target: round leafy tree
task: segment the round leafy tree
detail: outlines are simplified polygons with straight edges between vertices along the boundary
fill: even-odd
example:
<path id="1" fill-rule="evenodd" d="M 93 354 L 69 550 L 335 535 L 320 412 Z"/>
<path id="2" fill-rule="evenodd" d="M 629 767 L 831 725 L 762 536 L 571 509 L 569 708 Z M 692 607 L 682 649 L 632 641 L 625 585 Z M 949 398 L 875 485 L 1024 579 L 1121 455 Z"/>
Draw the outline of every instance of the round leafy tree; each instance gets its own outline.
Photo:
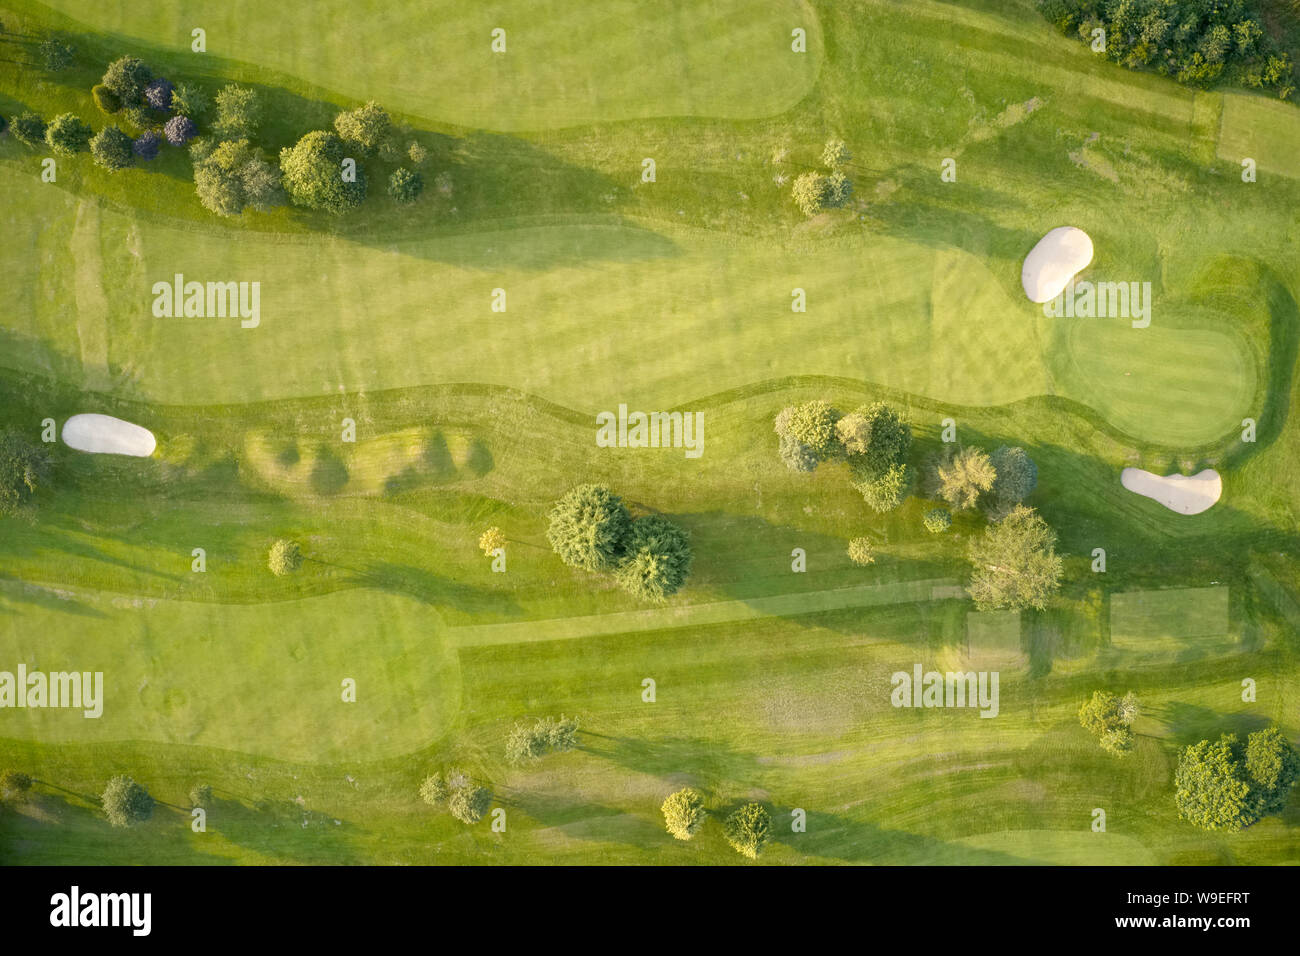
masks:
<path id="1" fill-rule="evenodd" d="M 990 458 L 995 472 L 995 476 L 991 490 L 998 503 L 1005 506 L 1017 503 L 1025 499 L 1036 488 L 1037 478 L 1037 467 L 1022 448 L 1002 446 L 997 449 Z"/>
<path id="2" fill-rule="evenodd" d="M 1047 600 L 1058 590 L 1063 571 L 1061 559 L 1054 550 L 1056 535 L 1035 510 L 1017 504 L 1001 522 L 988 526 L 983 535 L 969 543 L 968 556 L 974 570 L 969 590 L 979 610 L 1034 608 L 1043 610 Z"/>
<path id="3" fill-rule="evenodd" d="M 247 139 L 255 135 L 262 116 L 262 109 L 259 97 L 253 89 L 232 84 L 222 88 L 215 96 L 216 118 L 212 128 L 221 138 L 236 139 Z"/>
<path id="4" fill-rule="evenodd" d="M 135 155 L 145 161 L 151 161 L 157 157 L 161 143 L 161 138 L 157 132 L 150 130 L 144 132 L 132 142 L 132 149 Z"/>
<path id="5" fill-rule="evenodd" d="M 632 527 L 632 519 L 621 499 L 604 486 L 585 484 L 570 490 L 551 510 L 547 538 L 555 553 L 570 567 L 593 572 L 605 572 L 615 570 L 625 556 Z"/>
<path id="6" fill-rule="evenodd" d="M 423 179 L 419 172 L 403 168 L 399 168 L 390 175 L 388 183 L 388 193 L 398 204 L 408 204 L 414 202 L 422 193 L 424 186 Z"/>
<path id="7" fill-rule="evenodd" d="M 277 576 L 283 576 L 298 570 L 302 566 L 303 558 L 300 547 L 297 542 L 286 539 L 279 539 L 273 543 L 268 556 L 268 568 Z"/>
<path id="8" fill-rule="evenodd" d="M 1287 805 L 1291 789 L 1300 775 L 1300 758 L 1291 744 L 1276 726 L 1250 734 L 1245 753 L 1246 775 L 1251 784 L 1255 800 L 1255 811 L 1260 816 L 1280 813 Z"/>
<path id="9" fill-rule="evenodd" d="M 491 555 L 494 551 L 504 548 L 507 540 L 505 534 L 499 527 L 494 526 L 485 530 L 479 538 L 478 545 L 485 555 Z"/>
<path id="10" fill-rule="evenodd" d="M 911 430 L 894 408 L 882 401 L 857 409 L 836 422 L 836 434 L 853 464 L 860 480 L 872 480 L 882 476 L 893 467 L 904 463 L 911 448 L 912 436 Z"/>
<path id="11" fill-rule="evenodd" d="M 871 541 L 864 537 L 855 537 L 849 541 L 847 551 L 849 558 L 855 565 L 864 566 L 875 562 L 874 548 Z"/>
<path id="12" fill-rule="evenodd" d="M 115 126 L 107 126 L 90 140 L 90 151 L 96 165 L 111 171 L 117 171 L 131 166 L 134 161 L 133 141 L 131 136 Z"/>
<path id="13" fill-rule="evenodd" d="M 448 799 L 449 789 L 447 784 L 440 772 L 435 772 L 424 779 L 419 788 L 419 795 L 424 802 L 432 806 L 440 805 Z"/>
<path id="14" fill-rule="evenodd" d="M 201 88 L 185 82 L 179 82 L 172 91 L 170 107 L 177 114 L 188 116 L 196 120 L 205 112 L 210 104 L 208 98 Z"/>
<path id="15" fill-rule="evenodd" d="M 358 108 L 338 114 L 335 119 L 334 124 L 339 137 L 345 141 L 357 144 L 367 152 L 373 151 L 381 145 L 389 133 L 391 121 L 388 113 L 375 102 L 371 101 Z"/>
<path id="16" fill-rule="evenodd" d="M 923 518 L 923 524 L 927 531 L 937 534 L 944 533 L 950 529 L 952 521 L 950 512 L 943 508 L 936 508 L 926 512 Z"/>
<path id="17" fill-rule="evenodd" d="M 197 195 L 204 207 L 222 216 L 240 215 L 246 207 L 264 210 L 279 204 L 283 199 L 279 172 L 262 158 L 261 151 L 253 148 L 246 139 L 221 141 L 208 151 L 206 139 L 191 146 L 191 155 L 195 162 L 194 180 Z"/>
<path id="18" fill-rule="evenodd" d="M 843 140 L 834 137 L 825 144 L 822 155 L 822 164 L 831 169 L 835 169 L 851 160 L 852 156 Z"/>
<path id="19" fill-rule="evenodd" d="M 748 803 L 727 817 L 725 824 L 725 831 L 728 842 L 736 851 L 751 859 L 756 859 L 771 838 L 772 822 L 770 814 L 765 807 L 757 803 Z"/>
<path id="20" fill-rule="evenodd" d="M 408 157 L 413 164 L 418 166 L 427 161 L 429 153 L 428 149 L 418 142 L 412 141 L 408 147 L 407 153 Z"/>
<path id="21" fill-rule="evenodd" d="M 45 142 L 54 152 L 64 155 L 73 155 L 87 150 L 94 132 L 91 127 L 74 114 L 64 113 L 54 118 L 45 129 Z"/>
<path id="22" fill-rule="evenodd" d="M 152 814 L 155 801 L 143 787 L 128 776 L 120 775 L 110 779 L 102 796 L 103 807 L 110 824 L 116 827 L 127 827 L 148 820 Z"/>
<path id="23" fill-rule="evenodd" d="M 32 788 L 33 780 L 29 775 L 12 769 L 7 769 L 0 773 L 0 797 L 11 799 L 20 799 Z"/>
<path id="24" fill-rule="evenodd" d="M 1239 741 L 1235 735 L 1225 734 L 1216 741 L 1204 740 L 1185 749 L 1175 772 L 1175 802 L 1181 816 L 1198 827 L 1208 830 L 1238 830 L 1258 819 L 1251 798 L 1251 787 L 1246 779 L 1239 755 Z"/>
<path id="25" fill-rule="evenodd" d="M 196 135 L 197 131 L 196 125 L 189 117 L 182 115 L 177 115 L 172 117 L 164 124 L 163 131 L 168 142 L 174 146 L 182 146 Z"/>
<path id="26" fill-rule="evenodd" d="M 36 147 L 44 143 L 46 126 L 42 118 L 33 112 L 28 111 L 15 118 L 12 124 L 12 130 L 16 139 L 30 147 Z"/>
<path id="27" fill-rule="evenodd" d="M 626 591 L 643 600 L 661 602 L 680 589 L 689 574 L 692 558 L 688 532 L 661 516 L 651 515 L 634 521 L 628 541 L 625 559 L 615 572 L 616 580 Z"/>
<path id="28" fill-rule="evenodd" d="M 895 509 L 901 505 L 909 493 L 914 481 L 913 470 L 907 464 L 897 464 L 890 467 L 878 477 L 855 481 L 851 484 L 863 497 L 868 506 L 878 513 L 884 513 Z M 855 463 L 853 471 L 856 478 L 861 472 Z"/>
<path id="29" fill-rule="evenodd" d="M 295 146 L 283 149 L 280 154 L 280 165 L 286 190 L 294 203 L 304 207 L 339 214 L 360 204 L 366 196 L 366 182 L 361 168 L 356 166 L 354 182 L 345 179 L 344 162 L 346 153 L 343 141 L 333 134 L 325 131 L 314 131 L 303 136 Z"/>
<path id="30" fill-rule="evenodd" d="M 463 785 L 453 789 L 448 799 L 448 809 L 452 816 L 464 823 L 471 825 L 478 822 L 490 807 L 492 795 L 490 790 L 467 780 Z"/>
<path id="31" fill-rule="evenodd" d="M 974 508 L 982 495 L 993 487 L 996 477 L 996 472 L 989 455 L 979 448 L 968 446 L 954 452 L 949 451 L 935 467 L 935 481 L 938 493 L 955 511 Z"/>
<path id="32" fill-rule="evenodd" d="M 119 112 L 122 108 L 122 102 L 120 97 L 108 87 L 102 84 L 96 84 L 92 89 L 92 99 L 97 107 L 104 113 L 111 114 Z"/>
<path id="33" fill-rule="evenodd" d="M 42 41 L 38 48 L 38 55 L 42 64 L 47 71 L 54 72 L 59 72 L 71 66 L 75 57 L 75 50 L 73 46 L 55 36 L 49 36 Z"/>
<path id="34" fill-rule="evenodd" d="M 826 203 L 828 188 L 827 178 L 823 174 L 810 171 L 797 176 L 792 186 L 792 198 L 797 207 L 807 216 L 811 217 L 822 211 Z"/>
<path id="35" fill-rule="evenodd" d="M 820 459 L 812 448 L 786 436 L 782 436 L 779 440 L 778 454 L 782 461 L 791 470 L 802 472 L 814 472 L 820 463 Z"/>
<path id="36" fill-rule="evenodd" d="M 793 442 L 806 447 L 820 462 L 841 456 L 843 449 L 836 431 L 836 426 L 841 417 L 840 411 L 821 399 L 783 409 L 777 416 L 773 428 L 783 441 Z"/>
<path id="37" fill-rule="evenodd" d="M 700 791 L 688 787 L 675 792 L 667 797 L 661 807 L 667 832 L 679 840 L 688 841 L 698 832 L 707 818 L 703 795 Z"/>
<path id="38" fill-rule="evenodd" d="M 190 802 L 192 807 L 202 808 L 207 809 L 211 808 L 213 801 L 213 788 L 204 782 L 196 785 L 191 789 L 189 796 Z"/>
<path id="39" fill-rule="evenodd" d="M 162 112 L 171 108 L 174 91 L 173 84 L 164 78 L 156 78 L 146 85 L 144 92 L 144 101 L 151 108 Z"/>
<path id="40" fill-rule="evenodd" d="M 0 517 L 12 515 L 26 511 L 30 508 L 33 495 L 49 478 L 51 468 L 49 454 L 43 445 L 33 444 L 15 430 L 0 432 Z"/>
<path id="41" fill-rule="evenodd" d="M 135 106 L 143 103 L 147 86 L 153 79 L 150 69 L 138 57 L 124 56 L 110 64 L 100 83 L 117 95 L 124 106 Z"/>

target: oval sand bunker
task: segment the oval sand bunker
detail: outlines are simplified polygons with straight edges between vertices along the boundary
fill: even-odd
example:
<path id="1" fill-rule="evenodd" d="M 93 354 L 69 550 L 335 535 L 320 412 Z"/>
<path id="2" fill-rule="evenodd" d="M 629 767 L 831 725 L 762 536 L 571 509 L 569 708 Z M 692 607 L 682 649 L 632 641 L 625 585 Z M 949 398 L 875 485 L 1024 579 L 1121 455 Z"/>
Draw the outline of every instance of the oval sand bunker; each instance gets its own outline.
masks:
<path id="1" fill-rule="evenodd" d="M 63 426 L 62 439 L 69 447 L 85 452 L 127 455 L 139 457 L 150 457 L 156 448 L 155 438 L 150 431 L 142 427 L 107 415 L 95 414 L 79 414 L 71 417 Z"/>
<path id="2" fill-rule="evenodd" d="M 1222 492 L 1221 476 L 1214 469 L 1206 469 L 1192 476 L 1178 474 L 1161 477 L 1144 470 L 1130 467 L 1121 472 L 1121 482 L 1126 489 L 1154 500 L 1176 512 L 1189 515 L 1204 512 L 1219 500 Z"/>
<path id="3" fill-rule="evenodd" d="M 1038 242 L 1026 257 L 1022 269 L 1022 285 L 1029 299 L 1036 303 L 1048 302 L 1061 294 L 1074 276 L 1091 262 L 1093 255 L 1093 245 L 1089 236 L 1080 229 L 1066 226 L 1053 229 Z"/>

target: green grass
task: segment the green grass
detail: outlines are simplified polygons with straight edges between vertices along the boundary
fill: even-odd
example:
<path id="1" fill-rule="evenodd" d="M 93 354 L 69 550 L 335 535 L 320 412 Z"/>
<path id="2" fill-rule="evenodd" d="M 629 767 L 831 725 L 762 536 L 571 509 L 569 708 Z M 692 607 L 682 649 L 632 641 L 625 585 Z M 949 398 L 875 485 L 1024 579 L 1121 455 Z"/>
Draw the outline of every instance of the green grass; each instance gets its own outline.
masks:
<path id="1" fill-rule="evenodd" d="M 0 423 L 23 426 L 98 410 L 144 424 L 160 438 L 155 459 L 123 461 L 53 448 L 57 474 L 33 521 L 0 525 L 0 667 L 104 669 L 109 693 L 100 722 L 31 710 L 0 714 L 0 760 L 40 779 L 30 803 L 0 806 L 0 861 L 23 863 L 738 863 L 718 820 L 743 800 L 768 804 L 779 831 L 764 863 L 1275 864 L 1295 859 L 1297 805 L 1238 834 L 1203 834 L 1176 818 L 1170 783 L 1179 748 L 1199 738 L 1276 723 L 1296 735 L 1297 455 L 1296 181 L 1280 175 L 1296 108 L 1121 70 L 1047 27 L 1029 1 L 678 5 L 649 14 L 634 4 L 335 5 L 305 15 L 246 4 L 183 4 L 161 14 L 118 2 L 83 8 L 4 0 L 3 22 L 26 33 L 52 23 L 74 35 L 81 61 L 56 79 L 0 55 L 0 112 L 73 110 L 102 126 L 87 91 L 112 56 L 134 50 L 174 79 L 255 84 L 270 107 L 257 141 L 272 153 L 346 106 L 378 98 L 433 152 L 424 176 L 452 181 L 404 211 L 380 195 L 337 222 L 287 209 L 218 222 L 196 203 L 183 155 L 112 177 L 82 159 L 60 160 L 57 184 L 38 183 L 40 153 L 0 140 L 0 211 L 10 303 L 0 333 Z M 1068 574 L 1061 596 L 1043 613 L 976 615 L 959 590 L 979 516 L 959 514 L 945 536 L 922 530 L 923 499 L 882 517 L 867 510 L 839 464 L 798 476 L 778 462 L 771 419 L 783 405 L 816 397 L 849 407 L 885 398 L 913 424 L 917 466 L 938 450 L 941 422 L 954 418 L 962 443 L 1023 445 L 1040 468 L 1033 504 L 1058 532 Z M 657 609 L 559 563 L 544 540 L 549 505 L 572 483 L 606 481 L 639 513 L 663 512 L 690 530 L 696 558 L 688 588 Z M 1065 222 L 1088 230 L 1098 252 L 1084 279 L 1153 282 L 1153 324 L 1047 319 L 1020 292 L 1019 263 L 1039 236 Z M 891 708 L 889 674 L 914 666 L 1001 668 L 1000 714 Z M 619 405 L 703 410 L 706 454 L 595 448 L 593 414 Z M 151 317 L 149 286 L 172 276 L 261 281 L 263 325 Z M 804 221 L 773 179 L 811 168 L 828 135 L 848 141 L 857 193 L 850 208 Z M 1190 520 L 1123 490 L 1117 476 L 1129 464 L 1160 473 L 1214 466 L 1225 475 L 1224 500 Z M 490 782 L 508 829 L 467 828 L 417 801 L 420 778 L 454 763 Z M 1096 689 L 1135 690 L 1144 706 L 1134 755 L 1112 759 L 1077 725 L 1078 706 Z M 578 714 L 581 748 L 518 768 L 504 762 L 504 738 L 516 719 Z M 130 772 L 164 802 L 153 821 L 125 835 L 107 827 L 94 796 L 113 773 Z M 705 790 L 712 820 L 689 845 L 664 834 L 657 807 L 685 783 Z M 288 578 L 265 571 L 266 548 L 279 536 L 299 540 L 309 560 Z M 200 781 L 217 789 L 207 835 L 189 830 L 186 793 Z M 490 524 L 507 532 L 508 572 L 494 574 L 475 541 Z M 855 568 L 844 549 L 859 534 L 872 539 L 878 562 Z M 1242 185 L 1237 153 L 1249 147 L 1267 175 Z M 492 60 L 486 30 L 500 21 L 512 52 Z M 789 28 L 809 27 L 809 54 L 788 54 Z M 207 29 L 209 54 L 188 53 L 190 27 Z M 657 158 L 658 182 L 639 183 L 641 157 Z M 958 183 L 938 181 L 941 158 L 958 159 Z M 1240 700 L 1240 674 L 1258 680 L 1258 700 Z M 1246 416 L 1258 419 L 1257 443 L 1237 440 Z M 358 680 L 358 703 L 340 701 L 342 678 Z M 792 288 L 807 290 L 809 312 L 790 312 Z M 1091 833 L 1093 807 L 1107 809 L 1108 833 Z M 789 832 L 792 809 L 807 811 L 808 832 Z M 496 287 L 508 289 L 508 313 L 489 310 Z M 357 443 L 339 441 L 343 418 L 357 422 Z M 190 571 L 193 548 L 206 549 L 208 571 Z M 807 551 L 808 572 L 792 573 L 793 548 Z M 1089 569 L 1096 547 L 1107 549 L 1106 574 Z"/>

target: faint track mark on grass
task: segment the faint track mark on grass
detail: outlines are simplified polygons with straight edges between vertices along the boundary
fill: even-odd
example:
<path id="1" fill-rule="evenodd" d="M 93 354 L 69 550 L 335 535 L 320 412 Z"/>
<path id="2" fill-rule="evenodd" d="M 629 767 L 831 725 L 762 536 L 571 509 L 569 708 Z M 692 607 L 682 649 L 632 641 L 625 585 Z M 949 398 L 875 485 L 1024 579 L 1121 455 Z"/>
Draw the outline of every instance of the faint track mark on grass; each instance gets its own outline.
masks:
<path id="1" fill-rule="evenodd" d="M 792 616 L 849 608 L 950 599 L 954 596 L 955 580 L 943 578 L 870 585 L 683 606 L 540 620 L 454 627 L 449 632 L 453 646 L 458 648 L 589 637 L 602 635 L 720 624 L 776 616 Z"/>
<path id="2" fill-rule="evenodd" d="M 108 362 L 107 298 L 102 285 L 103 264 L 100 249 L 100 210 L 96 202 L 83 200 L 78 203 L 70 247 L 76 266 L 74 288 L 76 307 L 76 325 L 85 387 L 92 390 L 106 390 L 112 385 Z"/>

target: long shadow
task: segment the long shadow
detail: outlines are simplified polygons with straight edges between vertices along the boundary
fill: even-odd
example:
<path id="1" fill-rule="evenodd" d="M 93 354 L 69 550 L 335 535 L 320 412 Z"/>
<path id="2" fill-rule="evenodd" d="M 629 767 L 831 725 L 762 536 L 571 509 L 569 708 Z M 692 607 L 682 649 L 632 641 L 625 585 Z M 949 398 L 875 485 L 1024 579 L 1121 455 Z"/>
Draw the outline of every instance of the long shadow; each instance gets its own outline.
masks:
<path id="1" fill-rule="evenodd" d="M 921 865 L 952 864 L 994 866 L 1022 864 L 1030 862 L 1012 855 L 993 850 L 959 847 L 939 839 L 905 831 L 887 829 L 875 823 L 855 821 L 847 817 L 814 810 L 807 811 L 807 830 L 803 833 L 788 832 L 789 808 L 772 808 L 778 840 L 803 854 L 840 860 L 851 863 L 871 863 L 879 865 Z"/>
<path id="2" fill-rule="evenodd" d="M 1240 742 L 1244 744 L 1248 735 L 1270 726 L 1272 722 L 1261 714 L 1246 712 L 1223 714 L 1203 705 L 1174 701 L 1152 709 L 1148 715 L 1163 722 L 1169 727 L 1171 735 L 1180 748 L 1206 739 L 1215 739 L 1225 733 L 1236 734 Z"/>
<path id="3" fill-rule="evenodd" d="M 263 798 L 247 803 L 238 798 L 218 797 L 207 812 L 206 825 L 209 831 L 215 831 L 238 845 L 288 861 L 305 864 L 356 864 L 364 862 L 351 844 L 352 825 L 346 821 L 335 822 L 336 818 L 309 809 L 294 801 Z"/>

